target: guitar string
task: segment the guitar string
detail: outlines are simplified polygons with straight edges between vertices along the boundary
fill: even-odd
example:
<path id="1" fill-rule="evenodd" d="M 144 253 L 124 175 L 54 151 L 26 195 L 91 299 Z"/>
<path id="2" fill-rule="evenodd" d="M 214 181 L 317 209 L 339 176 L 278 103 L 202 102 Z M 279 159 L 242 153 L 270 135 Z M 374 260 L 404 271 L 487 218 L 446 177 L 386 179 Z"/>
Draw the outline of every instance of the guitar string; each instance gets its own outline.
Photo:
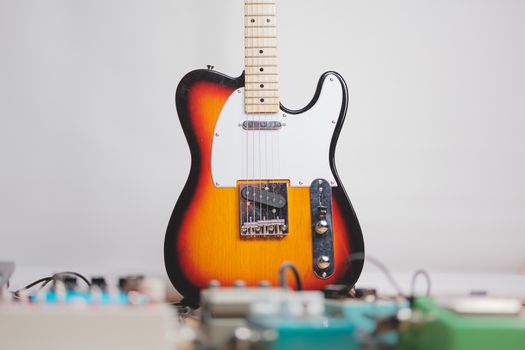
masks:
<path id="1" fill-rule="evenodd" d="M 262 116 L 259 112 L 257 115 L 258 122 L 259 120 L 257 135 L 258 133 L 258 157 L 259 169 L 258 184 L 259 190 L 258 194 L 259 206 L 259 216 L 258 221 L 262 220 L 263 213 L 262 194 L 262 155 L 261 138 L 262 134 L 261 129 Z M 262 234 L 262 227 L 259 226 L 259 234 Z"/>
<path id="2" fill-rule="evenodd" d="M 258 199 L 260 207 L 259 208 L 259 221 L 262 220 L 262 200 L 261 202 L 262 196 L 262 184 L 261 186 L 262 180 L 262 167 L 261 144 L 261 117 L 262 117 L 260 113 L 257 113 L 258 125 L 257 124 L 258 147 L 258 161 L 259 169 L 258 176 L 258 183 L 257 185 L 259 190 L 258 193 Z M 260 10 L 260 5 L 256 5 L 257 11 L 257 13 L 261 13 Z M 263 232 L 259 231 L 256 233 L 262 234 L 261 233 Z M 263 229 L 259 226 L 258 225 L 259 230 Z M 258 32 L 258 29 L 255 30 Z M 257 40 L 260 42 L 260 39 Z"/>
<path id="3" fill-rule="evenodd" d="M 267 172 L 268 168 L 267 163 L 267 131 L 263 131 L 264 141 L 264 149 L 261 151 L 264 151 L 264 174 L 263 178 L 264 178 L 263 183 L 261 184 L 264 190 L 263 195 L 266 196 L 265 205 L 265 217 L 263 217 L 263 220 L 268 220 L 268 192 L 266 189 L 268 186 L 268 176 Z M 265 236 L 268 233 L 266 224 L 263 227 Z M 263 118 L 265 122 L 268 122 L 268 116 L 266 113 Z M 261 28 L 258 28 L 257 31 L 258 36 L 260 37 Z M 261 6 L 260 13 L 263 13 L 262 6 L 263 5 L 259 5 Z M 263 65 L 261 63 L 261 68 Z"/>
<path id="4" fill-rule="evenodd" d="M 277 162 L 277 172 L 276 177 L 280 181 L 282 181 L 281 177 L 280 168 L 280 138 L 283 128 L 281 125 L 281 129 L 276 130 L 277 134 L 277 150 L 276 154 Z M 276 210 L 277 215 L 277 219 L 282 219 L 283 215 L 283 211 L 281 206 L 279 206 L 278 210 Z M 277 31 L 277 17 L 276 10 L 274 14 L 274 19 L 275 23 L 271 24 L 276 28 Z M 279 105 L 277 117 L 281 114 L 280 107 Z M 272 2 L 276 8 L 277 6 L 276 2 Z M 285 200 L 287 201 L 289 197 L 285 196 Z M 277 227 L 279 227 L 278 231 L 281 231 L 280 226 Z M 277 56 L 277 52 L 274 54 Z M 275 118 L 278 120 L 281 118 Z M 279 101 L 276 102 L 279 104 Z M 279 89 L 277 85 L 277 89 Z M 281 192 L 280 190 L 279 193 Z M 277 47 L 276 50 L 277 51 Z"/>
<path id="5" fill-rule="evenodd" d="M 249 196 L 250 192 L 248 187 L 249 181 L 249 129 L 243 130 L 246 135 L 246 145 L 245 149 L 246 157 L 246 173 L 244 187 L 245 192 L 246 196 L 245 202 L 246 202 L 246 213 L 245 226 L 249 221 L 249 202 L 250 204 Z M 244 89 L 244 103 L 246 103 L 246 89 Z M 249 127 L 249 120 L 246 118 L 242 118 L 245 119 Z M 249 226 L 247 226 L 247 234 L 249 234 Z M 243 219 L 241 215 L 241 226 Z M 246 32 L 246 24 L 245 26 L 245 34 Z M 242 227 L 241 232 L 242 234 Z M 246 12 L 246 7 L 245 10 Z M 246 47 L 245 50 L 246 52 Z M 246 87 L 246 82 L 245 85 Z M 242 187 L 241 190 L 242 192 Z"/>
<path id="6" fill-rule="evenodd" d="M 269 192 L 273 194 L 272 198 L 275 198 L 275 186 L 271 185 L 268 180 L 270 178 L 276 178 L 274 167 L 274 159 L 276 159 L 278 171 L 277 178 L 280 171 L 280 156 L 279 151 L 274 152 L 274 133 L 271 134 L 270 145 L 272 149 L 270 157 L 272 167 L 270 175 L 269 173 L 268 149 L 268 138 L 267 133 L 262 126 L 261 121 L 270 122 L 268 115 L 259 113 L 252 117 L 253 124 L 257 124 L 256 128 L 251 130 L 252 138 L 252 180 L 251 184 L 253 215 L 252 222 L 255 223 L 259 220 L 269 219 L 268 215 L 270 214 L 268 199 L 268 195 L 266 198 L 266 203 L 262 203 L 263 192 L 266 196 Z M 263 13 L 264 5 L 258 4 L 256 6 L 258 13 Z M 257 212 L 257 204 L 255 200 L 255 195 L 259 195 L 259 212 Z M 255 36 L 258 37 L 262 28 L 251 28 L 256 30 Z M 278 207 L 277 219 L 282 217 L 282 210 Z M 280 140 L 279 135 L 279 131 L 277 131 L 277 148 L 279 149 Z M 250 184 L 247 180 L 245 187 L 248 193 Z M 256 161 L 259 165 L 258 174 L 256 172 Z M 249 166 L 248 153 L 247 151 L 247 169 Z M 249 201 L 247 201 L 247 218 L 248 216 L 248 205 Z M 258 188 L 258 193 L 254 193 L 256 188 Z M 246 146 L 249 148 L 249 139 Z M 257 146 L 256 145 L 255 137 L 257 137 Z M 258 75 L 251 72 L 248 74 Z M 275 220 L 276 213 L 273 214 Z M 263 204 L 265 208 L 263 212 Z M 263 158 L 263 151 L 264 153 L 264 161 Z M 249 173 L 247 178 L 250 178 Z M 265 232 L 258 232 L 261 234 Z M 254 149 L 257 147 L 257 151 Z"/>
<path id="7" fill-rule="evenodd" d="M 275 198 L 271 190 L 272 187 L 270 183 L 270 178 L 273 178 L 273 174 L 269 174 L 268 157 L 268 134 L 269 132 L 273 133 L 273 131 L 268 130 L 264 133 L 265 147 L 265 164 L 266 168 L 265 169 L 265 187 L 266 203 L 265 208 L 266 220 L 270 220 L 270 216 L 269 199 L 270 193 L 272 193 L 272 198 Z M 266 114 L 265 119 L 267 126 L 271 122 L 272 114 Z M 256 29 L 262 32 L 263 30 L 262 28 Z M 268 235 L 267 227 L 265 234 Z"/>
<path id="8" fill-rule="evenodd" d="M 245 222 L 248 223 L 249 219 L 249 191 L 248 187 L 249 171 L 249 135 L 248 130 L 243 129 L 246 135 L 246 145 L 245 150 L 246 158 L 246 162 L 245 167 L 246 165 L 246 171 L 245 182 L 244 187 L 246 195 L 246 217 Z"/>
<path id="9" fill-rule="evenodd" d="M 255 182 L 256 176 L 256 171 L 255 150 L 255 140 L 256 134 L 255 136 L 254 130 L 250 130 L 253 136 L 252 137 L 252 157 L 253 179 Z M 253 199 L 251 203 L 252 204 L 253 212 L 252 221 L 255 222 L 256 220 L 256 216 L 255 189 L 254 182 L 252 182 L 251 190 Z M 252 126 L 255 122 L 255 116 L 252 115 L 251 117 L 253 121 Z"/>
<path id="10" fill-rule="evenodd" d="M 255 181 L 255 134 L 254 132 L 255 118 L 253 114 L 247 114 L 248 118 L 252 120 L 251 128 L 247 131 L 251 134 L 252 141 L 251 145 L 252 149 L 252 158 L 251 160 L 252 164 L 252 176 Z M 254 181 L 249 182 L 251 197 L 250 204 L 251 202 L 252 218 L 252 222 L 255 222 L 255 206 L 256 208 L 255 199 L 255 190 Z M 248 67 L 246 67 L 247 74 L 250 75 L 252 74 L 249 71 Z M 253 230 L 256 227 L 250 226 Z M 253 231 L 250 233 L 253 234 Z"/>
<path id="11" fill-rule="evenodd" d="M 267 186 L 270 190 L 268 192 L 271 193 L 271 196 L 274 201 L 276 200 L 275 187 L 276 187 L 275 183 L 271 183 L 267 180 L 268 183 Z M 267 202 L 266 208 L 266 212 L 269 220 L 270 218 L 275 219 L 275 214 L 270 214 L 270 211 L 269 202 L 267 199 L 266 204 Z M 270 158 L 272 166 L 272 171 L 269 177 L 271 177 L 274 181 L 275 179 L 275 175 L 273 172 L 273 162 L 272 158 L 275 156 L 273 152 L 269 152 L 270 154 Z M 274 137 L 273 137 L 275 132 L 278 132 L 278 130 L 274 130 L 272 131 L 271 132 L 271 139 L 272 143 L 270 145 L 273 150 L 273 141 Z M 265 145 L 266 155 L 267 157 L 268 155 L 268 147 L 267 143 Z M 273 114 L 271 114 L 268 121 L 269 123 L 273 118 Z M 272 234 L 275 234 L 275 227 L 272 226 Z M 266 159 L 267 166 L 268 164 L 268 156 Z M 272 207 L 272 212 L 274 208 L 276 207 Z M 268 197 L 268 193 L 267 194 Z"/>
<path id="12" fill-rule="evenodd" d="M 257 185 L 259 190 L 258 192 L 259 212 L 259 221 L 263 220 L 262 201 L 262 165 L 261 142 L 261 120 L 262 116 L 258 111 L 257 115 L 258 125 L 257 124 L 258 146 L 258 163 L 259 167 L 258 172 L 258 181 Z M 258 226 L 259 231 L 257 233 L 262 235 L 263 228 L 260 226 Z M 257 11 L 256 13 L 260 13 L 260 5 L 256 5 Z M 257 35 L 257 41 L 261 41 Z M 258 28 L 254 31 L 258 32 Z"/>
<path id="13" fill-rule="evenodd" d="M 273 173 L 269 172 L 271 173 L 267 175 L 266 186 L 269 189 L 266 192 L 267 199 L 266 204 L 266 210 L 267 220 L 271 219 L 269 200 L 269 195 L 273 199 L 275 199 L 275 194 L 273 190 L 274 185 L 270 183 L 269 179 L 274 179 L 273 174 Z M 269 168 L 268 163 L 268 142 L 267 136 L 268 138 L 268 132 L 270 132 L 273 136 L 273 131 L 268 131 L 265 133 L 265 137 L 266 145 L 265 143 L 266 162 L 267 168 Z M 272 119 L 272 115 L 267 116 L 267 122 L 270 123 Z M 270 159 L 272 155 L 270 152 Z M 272 234 L 273 232 L 273 228 L 271 232 Z M 268 234 L 268 230 L 266 233 Z"/>
<path id="14" fill-rule="evenodd" d="M 273 180 L 275 180 L 275 176 L 273 164 L 273 145 L 274 133 L 273 130 L 270 136 L 270 160 L 269 164 L 270 168 L 270 175 L 269 177 Z M 270 188 L 270 192 L 272 196 L 272 201 L 275 201 L 275 184 L 273 183 L 268 183 L 268 187 Z M 276 207 L 272 207 L 272 209 L 268 208 L 268 220 L 273 220 L 275 219 L 274 215 L 273 210 Z M 274 231 L 276 230 L 272 229 L 272 233 L 276 232 Z"/>
<path id="15" fill-rule="evenodd" d="M 262 127 L 260 123 L 259 126 L 259 165 L 260 167 L 259 171 L 260 175 L 259 178 L 259 197 L 260 205 L 259 220 L 264 220 L 263 211 L 263 204 L 262 200 L 263 192 L 263 166 L 262 151 L 263 151 L 261 143 L 262 133 Z M 262 13 L 262 5 L 257 5 L 257 13 Z M 264 226 L 261 225 L 259 234 L 264 234 Z M 259 114 L 259 119 L 261 123 L 264 116 L 261 114 Z M 260 29 L 256 29 L 258 39 L 260 37 L 259 34 Z"/>
<path id="16" fill-rule="evenodd" d="M 256 193 L 257 190 L 256 185 L 256 151 L 255 153 L 256 145 L 256 139 L 257 135 L 255 127 L 256 127 L 256 114 L 249 114 L 249 115 L 253 122 L 250 131 L 252 135 L 252 157 L 253 181 L 250 183 L 252 195 L 252 199 L 251 203 L 252 207 L 252 220 L 254 224 L 252 234 L 256 234 L 256 224 L 255 226 L 256 218 L 256 208 L 257 210 Z M 253 74 L 248 67 L 246 67 L 247 71 L 249 71 L 249 76 L 250 74 L 253 78 Z"/>
<path id="17" fill-rule="evenodd" d="M 281 130 L 278 130 L 277 139 L 277 152 L 276 150 L 277 158 L 277 176 L 279 179 L 279 181 L 282 181 L 281 177 L 280 166 L 280 142 Z M 278 212 L 277 217 L 277 219 L 281 219 L 282 217 L 282 207 L 280 206 L 277 211 Z"/>

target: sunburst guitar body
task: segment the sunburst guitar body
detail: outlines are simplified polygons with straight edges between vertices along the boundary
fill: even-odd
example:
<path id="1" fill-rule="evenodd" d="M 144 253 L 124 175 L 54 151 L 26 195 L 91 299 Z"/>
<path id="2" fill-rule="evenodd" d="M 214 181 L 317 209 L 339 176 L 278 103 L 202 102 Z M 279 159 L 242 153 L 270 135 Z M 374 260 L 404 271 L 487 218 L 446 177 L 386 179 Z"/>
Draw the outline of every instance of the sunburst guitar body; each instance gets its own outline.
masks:
<path id="1" fill-rule="evenodd" d="M 344 121 L 348 104 L 348 89 L 342 77 L 333 71 L 321 76 L 311 102 L 301 110 L 291 110 L 280 104 L 278 97 L 275 46 L 271 38 L 275 33 L 275 4 L 252 5 L 246 0 L 246 69 L 240 77 L 232 78 L 210 69 L 192 71 L 181 80 L 176 93 L 177 112 L 190 148 L 192 162 L 189 176 L 170 219 L 165 238 L 164 252 L 167 274 L 175 287 L 189 303 L 197 303 L 200 290 L 208 285 L 210 280 L 217 280 L 224 286 L 233 285 L 236 280 L 242 280 L 251 286 L 265 280 L 277 286 L 280 266 L 286 261 L 296 266 L 304 289 L 320 289 L 328 284 L 341 283 L 353 285 L 361 273 L 363 260 L 348 259 L 353 253 L 364 253 L 363 237 L 356 215 L 336 171 L 335 162 L 336 143 Z"/>

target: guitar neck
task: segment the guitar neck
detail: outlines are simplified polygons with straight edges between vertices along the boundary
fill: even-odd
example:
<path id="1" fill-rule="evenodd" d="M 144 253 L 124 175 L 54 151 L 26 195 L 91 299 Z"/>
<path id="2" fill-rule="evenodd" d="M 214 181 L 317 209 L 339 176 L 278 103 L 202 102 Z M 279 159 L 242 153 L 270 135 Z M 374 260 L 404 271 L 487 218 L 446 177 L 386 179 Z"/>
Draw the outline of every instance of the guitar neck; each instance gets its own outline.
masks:
<path id="1" fill-rule="evenodd" d="M 278 67 L 277 46 L 276 0 L 245 0 L 245 112 L 249 114 L 254 113 L 279 113 Z"/>

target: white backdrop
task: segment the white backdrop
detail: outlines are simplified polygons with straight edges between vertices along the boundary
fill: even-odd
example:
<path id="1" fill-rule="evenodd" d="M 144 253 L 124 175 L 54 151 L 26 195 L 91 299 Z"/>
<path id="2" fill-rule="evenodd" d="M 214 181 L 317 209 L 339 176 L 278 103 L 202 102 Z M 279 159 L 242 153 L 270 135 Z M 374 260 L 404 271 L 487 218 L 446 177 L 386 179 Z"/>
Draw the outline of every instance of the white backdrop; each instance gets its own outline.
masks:
<path id="1" fill-rule="evenodd" d="M 281 96 L 284 105 L 298 109 L 310 100 L 320 73 L 333 68 L 345 76 L 352 92 L 349 113 L 336 153 L 338 170 L 362 224 L 367 252 L 385 262 L 395 271 L 409 271 L 422 266 L 434 272 L 518 273 L 525 269 L 525 140 L 525 2 L 517 0 L 400 0 L 348 1 L 282 0 L 278 2 L 280 46 Z M 156 1 L 104 0 L 0 0 L 0 260 L 16 260 L 18 285 L 52 271 L 70 269 L 82 272 L 111 274 L 142 272 L 163 275 L 163 237 L 172 209 L 186 179 L 190 164 L 189 152 L 175 112 L 174 95 L 177 83 L 187 71 L 210 64 L 228 75 L 239 76 L 243 66 L 243 0 L 160 0 Z"/>

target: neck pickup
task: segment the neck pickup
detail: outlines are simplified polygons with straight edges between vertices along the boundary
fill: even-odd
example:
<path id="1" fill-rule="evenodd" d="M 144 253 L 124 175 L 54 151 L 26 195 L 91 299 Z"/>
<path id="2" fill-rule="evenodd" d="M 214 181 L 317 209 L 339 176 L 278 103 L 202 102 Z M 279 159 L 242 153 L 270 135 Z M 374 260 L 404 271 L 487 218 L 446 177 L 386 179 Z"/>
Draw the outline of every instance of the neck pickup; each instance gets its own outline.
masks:
<path id="1" fill-rule="evenodd" d="M 282 123 L 279 121 L 255 121 L 249 120 L 251 121 L 244 121 L 242 126 L 244 130 L 257 130 L 255 131 L 264 130 L 278 130 L 282 128 Z"/>

